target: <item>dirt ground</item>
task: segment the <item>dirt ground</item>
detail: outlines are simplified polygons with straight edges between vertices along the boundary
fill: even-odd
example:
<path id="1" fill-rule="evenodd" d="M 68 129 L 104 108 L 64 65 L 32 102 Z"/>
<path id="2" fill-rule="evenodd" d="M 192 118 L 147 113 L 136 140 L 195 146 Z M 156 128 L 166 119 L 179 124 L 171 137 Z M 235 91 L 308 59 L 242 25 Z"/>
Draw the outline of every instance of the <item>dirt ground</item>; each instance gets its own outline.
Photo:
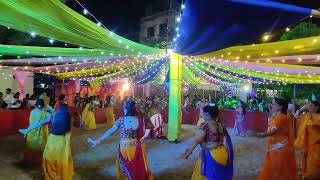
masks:
<path id="1" fill-rule="evenodd" d="M 75 168 L 74 180 L 86 180 L 115 179 L 115 168 L 114 164 L 117 150 L 119 137 L 118 133 L 115 134 L 102 144 L 94 148 L 89 147 L 86 141 L 88 137 L 96 138 L 102 134 L 107 129 L 102 125 L 98 125 L 97 131 L 86 131 L 78 129 L 73 129 L 72 145 L 72 149 Z M 182 125 L 182 142 L 178 143 L 171 143 L 166 140 L 154 139 L 146 139 L 145 142 L 147 150 L 147 156 L 150 168 L 156 180 L 186 180 L 191 178 L 193 169 L 198 157 L 198 151 L 195 152 L 186 160 L 179 159 L 180 154 L 191 144 L 190 138 L 194 135 L 196 127 L 189 125 Z M 238 137 L 232 136 L 232 139 L 235 151 L 234 172 L 234 176 L 236 180 L 256 180 L 262 166 L 266 144 L 266 139 L 260 139 L 252 137 Z M 0 180 L 36 180 L 41 179 L 41 171 L 40 167 L 33 168 L 29 167 L 22 167 L 17 164 L 22 152 L 25 148 L 25 138 L 21 135 L 15 135 L 0 139 Z"/>

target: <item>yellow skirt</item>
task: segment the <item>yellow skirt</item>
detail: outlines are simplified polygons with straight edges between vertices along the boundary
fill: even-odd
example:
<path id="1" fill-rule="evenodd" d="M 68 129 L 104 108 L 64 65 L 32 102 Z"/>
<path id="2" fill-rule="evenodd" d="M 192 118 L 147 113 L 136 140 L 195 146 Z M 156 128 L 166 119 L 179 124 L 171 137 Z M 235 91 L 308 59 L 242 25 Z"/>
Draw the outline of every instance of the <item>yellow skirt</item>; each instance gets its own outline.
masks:
<path id="1" fill-rule="evenodd" d="M 34 150 L 41 151 L 41 153 L 44 149 L 46 145 L 48 136 L 49 134 L 48 125 L 46 125 L 37 129 L 35 129 L 28 133 L 27 138 L 27 147 Z"/>
<path id="2" fill-rule="evenodd" d="M 108 106 L 105 110 L 106 121 L 107 127 L 108 128 L 110 128 L 114 125 L 115 121 L 114 113 L 113 108 L 111 105 L 109 108 Z"/>
<path id="3" fill-rule="evenodd" d="M 83 127 L 85 130 L 92 130 L 96 129 L 95 115 L 93 111 L 89 111 L 89 109 L 86 113 L 85 111 L 82 113 Z"/>
<path id="4" fill-rule="evenodd" d="M 71 133 L 69 132 L 68 134 L 64 135 L 56 135 L 50 134 L 48 140 L 46 147 L 43 154 L 43 165 L 44 179 L 47 180 L 72 180 L 73 172 L 73 163 L 70 145 Z"/>
<path id="5" fill-rule="evenodd" d="M 128 146 L 130 147 L 125 147 L 120 149 L 120 151 L 124 159 L 131 161 L 134 157 L 136 150 L 136 146 Z M 128 177 L 123 173 L 121 168 L 120 166 L 119 159 L 117 159 L 116 162 L 116 179 L 119 180 L 128 180 Z M 151 172 L 149 168 L 148 162 L 146 156 L 145 146 L 146 145 L 142 144 L 142 149 L 144 157 L 145 166 L 148 174 L 148 180 L 153 180 L 153 178 Z"/>
<path id="6" fill-rule="evenodd" d="M 211 155 L 215 161 L 222 165 L 226 165 L 228 161 L 228 152 L 226 147 L 224 146 L 219 147 L 214 149 L 211 149 L 210 152 Z M 193 171 L 192 178 L 190 179 L 195 180 L 206 180 L 206 177 L 202 176 L 201 173 L 201 159 L 198 159 L 198 160 Z"/>

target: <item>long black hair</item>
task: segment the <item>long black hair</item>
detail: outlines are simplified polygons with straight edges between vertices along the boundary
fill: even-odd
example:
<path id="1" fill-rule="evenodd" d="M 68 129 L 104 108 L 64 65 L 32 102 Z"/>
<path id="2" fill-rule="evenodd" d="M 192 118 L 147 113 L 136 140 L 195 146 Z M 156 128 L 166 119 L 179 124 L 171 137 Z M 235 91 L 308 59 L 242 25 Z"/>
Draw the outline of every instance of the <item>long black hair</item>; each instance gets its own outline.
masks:
<path id="1" fill-rule="evenodd" d="M 318 101 L 311 101 L 312 104 L 317 107 L 317 109 L 316 113 L 320 113 L 320 105 Z"/>
<path id="2" fill-rule="evenodd" d="M 203 110 L 204 113 L 208 113 L 214 121 L 218 116 L 219 112 L 219 111 L 217 106 L 212 106 L 208 105 L 204 107 Z"/>
<path id="3" fill-rule="evenodd" d="M 124 107 L 126 110 L 127 111 L 125 115 L 124 113 L 124 116 L 135 116 L 136 114 L 136 106 L 134 101 L 130 100 L 129 100 L 124 103 Z"/>
<path id="4" fill-rule="evenodd" d="M 275 102 L 279 105 L 282 106 L 280 111 L 281 111 L 282 114 L 287 114 L 288 105 L 288 101 L 284 99 L 280 98 L 274 98 Z"/>
<path id="5" fill-rule="evenodd" d="M 246 105 L 243 101 L 239 100 L 241 105 L 243 115 L 247 114 L 246 113 L 247 106 Z"/>
<path id="6" fill-rule="evenodd" d="M 37 99 L 35 105 L 36 107 L 40 109 L 44 108 L 45 104 L 43 99 Z"/>
<path id="7" fill-rule="evenodd" d="M 107 107 L 111 104 L 112 96 L 110 95 L 109 94 L 106 98 L 105 108 L 106 107 Z"/>

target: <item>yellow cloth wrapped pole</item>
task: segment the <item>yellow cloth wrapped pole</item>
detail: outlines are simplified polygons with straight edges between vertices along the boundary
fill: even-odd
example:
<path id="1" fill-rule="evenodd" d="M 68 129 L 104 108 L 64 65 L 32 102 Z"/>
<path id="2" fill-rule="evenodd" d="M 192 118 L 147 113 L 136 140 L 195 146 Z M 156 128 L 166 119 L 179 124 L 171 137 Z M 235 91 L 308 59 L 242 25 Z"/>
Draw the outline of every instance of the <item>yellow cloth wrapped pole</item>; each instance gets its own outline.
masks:
<path id="1" fill-rule="evenodd" d="M 181 97 L 182 93 L 181 89 L 182 85 L 182 58 L 180 55 L 176 54 L 172 54 L 170 58 L 170 83 L 169 100 L 168 131 L 168 140 L 171 141 L 180 141 L 181 139 Z"/>

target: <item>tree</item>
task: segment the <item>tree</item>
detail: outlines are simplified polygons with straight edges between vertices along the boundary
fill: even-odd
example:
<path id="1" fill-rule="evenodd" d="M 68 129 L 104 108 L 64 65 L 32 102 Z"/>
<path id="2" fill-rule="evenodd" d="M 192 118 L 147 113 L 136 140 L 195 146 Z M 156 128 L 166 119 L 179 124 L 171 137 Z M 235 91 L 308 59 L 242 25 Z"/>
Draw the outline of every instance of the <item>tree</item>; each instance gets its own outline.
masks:
<path id="1" fill-rule="evenodd" d="M 282 35 L 280 38 L 281 41 L 289 40 L 303 38 L 314 36 L 316 36 L 320 35 L 320 27 L 316 24 L 309 22 L 302 22 L 293 28 L 288 32 Z"/>

